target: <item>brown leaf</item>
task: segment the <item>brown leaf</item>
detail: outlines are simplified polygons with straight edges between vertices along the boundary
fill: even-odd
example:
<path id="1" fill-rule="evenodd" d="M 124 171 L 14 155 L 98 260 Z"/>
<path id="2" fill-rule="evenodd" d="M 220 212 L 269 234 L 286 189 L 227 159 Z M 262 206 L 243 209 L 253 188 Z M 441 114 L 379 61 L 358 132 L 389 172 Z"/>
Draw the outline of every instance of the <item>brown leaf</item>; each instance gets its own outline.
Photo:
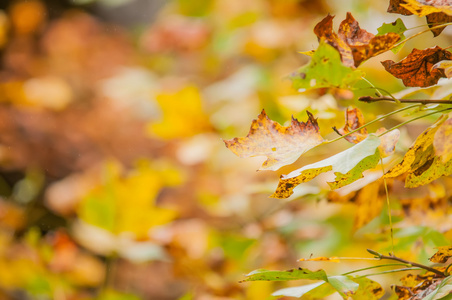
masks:
<path id="1" fill-rule="evenodd" d="M 342 21 L 337 34 L 332 30 L 332 21 L 334 17 L 329 15 L 316 25 L 314 29 L 314 32 L 319 39 L 324 39 L 332 46 L 338 50 L 341 55 L 341 59 L 344 65 L 351 67 L 357 67 L 364 61 L 370 58 L 390 49 L 401 37 L 395 33 L 388 33 L 380 36 L 376 36 L 359 27 L 359 23 L 354 19 L 352 15 L 348 12 L 345 20 Z"/>
<path id="2" fill-rule="evenodd" d="M 452 16 L 450 16 L 446 14 L 441 12 L 436 12 L 438 13 L 433 13 L 426 16 L 426 18 L 429 28 L 446 23 L 452 22 Z M 444 27 L 440 28 L 436 28 L 431 30 L 433 34 L 435 37 L 439 35 L 446 28 Z"/>
<path id="3" fill-rule="evenodd" d="M 336 130 L 340 135 L 344 135 L 364 125 L 364 118 L 362 112 L 358 108 L 348 107 L 345 115 L 346 119 L 346 123 L 343 128 Z M 359 143 L 367 137 L 368 133 L 366 128 L 362 128 L 362 129 L 345 137 L 346 140 L 351 143 Z"/>
<path id="4" fill-rule="evenodd" d="M 437 46 L 434 48 L 429 48 L 422 50 L 414 49 L 408 56 L 398 63 L 390 60 L 381 62 L 387 71 L 396 77 L 403 80 L 404 85 L 408 87 L 427 87 L 436 84 L 441 77 L 445 77 L 443 71 L 438 69 L 432 69 L 433 65 L 442 60 L 450 60 L 452 57 L 452 53 Z"/>
<path id="5" fill-rule="evenodd" d="M 446 263 L 449 258 L 452 257 L 452 246 L 440 246 L 442 247 L 437 247 L 435 248 L 439 250 L 429 259 L 431 262 L 438 263 Z"/>
<path id="6" fill-rule="evenodd" d="M 438 278 L 437 275 L 431 272 L 426 273 L 421 275 L 417 275 L 409 274 L 404 277 L 400 279 L 403 285 L 401 286 L 395 286 L 394 290 L 398 297 L 398 300 L 417 300 L 422 299 L 434 290 L 441 283 L 444 278 Z M 446 268 L 435 268 L 442 271 Z"/>
<path id="7" fill-rule="evenodd" d="M 307 111 L 309 119 L 306 123 L 300 122 L 292 117 L 292 121 L 290 126 L 285 127 L 276 122 L 271 120 L 266 114 L 263 109 L 261 114 L 253 121 L 249 132 L 246 137 L 238 138 L 234 138 L 230 140 L 224 140 L 227 148 L 240 157 L 267 156 L 267 160 L 262 164 L 261 170 L 276 170 L 283 166 L 293 163 L 302 154 L 325 141 L 321 136 L 319 132 L 319 127 L 316 120 L 311 113 Z"/>
<path id="8" fill-rule="evenodd" d="M 412 15 L 412 12 L 401 6 L 401 4 L 405 4 L 405 1 L 403 0 L 390 0 L 390 2 L 387 12 L 392 13 L 397 13 L 403 15 Z"/>
<path id="9" fill-rule="evenodd" d="M 357 129 L 365 124 L 363 114 L 358 108 L 354 108 L 350 106 L 347 109 L 345 117 L 346 117 L 346 123 L 343 128 L 339 129 L 333 128 L 338 134 L 343 135 L 347 134 L 352 131 Z M 386 134 L 379 138 L 381 142 L 379 146 L 380 153 L 382 157 L 386 157 L 390 155 L 394 152 L 396 143 L 397 143 L 400 136 L 400 130 L 394 130 Z M 363 140 L 368 136 L 367 128 L 363 128 L 358 131 L 351 134 L 344 138 L 349 142 L 357 144 Z M 377 135 L 381 134 L 387 130 L 384 128 L 380 128 L 374 133 Z"/>
<path id="10" fill-rule="evenodd" d="M 352 52 L 349 46 L 346 42 L 339 37 L 333 30 L 332 25 L 332 21 L 334 16 L 329 15 L 326 17 L 315 26 L 314 31 L 319 40 L 324 39 L 329 44 L 339 51 L 341 58 L 342 63 L 346 66 L 351 67 L 355 65 L 354 62 Z"/>
<path id="11" fill-rule="evenodd" d="M 401 5 L 412 13 L 418 16 L 424 16 L 428 15 L 432 13 L 440 12 L 445 13 L 452 16 L 452 6 L 449 0 L 404 0 Z"/>

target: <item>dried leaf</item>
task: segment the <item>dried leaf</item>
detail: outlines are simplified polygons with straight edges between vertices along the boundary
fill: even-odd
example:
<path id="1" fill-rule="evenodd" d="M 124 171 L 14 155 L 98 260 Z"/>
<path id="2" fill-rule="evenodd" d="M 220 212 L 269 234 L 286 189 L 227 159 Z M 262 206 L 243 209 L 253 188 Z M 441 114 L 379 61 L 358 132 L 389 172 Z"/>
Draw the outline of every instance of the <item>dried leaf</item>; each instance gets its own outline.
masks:
<path id="1" fill-rule="evenodd" d="M 342 129 L 336 129 L 334 126 L 333 128 L 339 135 L 344 135 L 361 127 L 365 124 L 363 114 L 358 108 L 348 107 L 346 113 L 346 123 Z M 380 153 L 382 157 L 386 157 L 393 154 L 397 142 L 400 136 L 400 131 L 396 129 L 380 137 L 381 143 L 379 147 Z M 350 142 L 356 144 L 364 140 L 368 135 L 367 128 L 363 128 L 345 137 L 345 139 Z M 385 128 L 381 128 L 376 131 L 375 135 L 379 135 L 387 131 Z"/>
<path id="2" fill-rule="evenodd" d="M 319 128 L 316 120 L 311 113 L 307 112 L 309 120 L 305 123 L 293 118 L 290 126 L 284 127 L 269 118 L 263 109 L 261 114 L 253 121 L 249 132 L 246 137 L 224 140 L 226 147 L 240 157 L 267 156 L 267 160 L 263 164 L 260 170 L 276 170 L 297 160 L 300 155 L 326 141 L 319 135 Z"/>
<path id="3" fill-rule="evenodd" d="M 392 13 L 396 13 L 404 15 L 412 15 L 413 13 L 407 9 L 400 5 L 407 3 L 403 0 L 390 0 L 390 2 L 387 12 Z"/>
<path id="4" fill-rule="evenodd" d="M 449 277 L 444 278 L 434 291 L 433 291 L 423 298 L 423 300 L 441 300 L 439 299 L 446 300 L 450 300 L 451 298 L 450 297 L 444 298 L 442 297 L 451 296 L 452 292 L 452 276 L 447 276 Z"/>
<path id="5" fill-rule="evenodd" d="M 447 176 L 452 174 L 452 159 L 443 163 L 442 158 L 435 155 L 433 143 L 435 135 L 440 127 L 447 120 L 447 115 L 442 115 L 432 126 L 428 128 L 420 135 L 418 137 L 414 143 L 406 153 L 402 162 L 390 169 L 385 175 L 386 178 L 393 178 L 406 173 L 405 186 L 411 188 L 426 184 L 442 176 Z"/>
<path id="6" fill-rule="evenodd" d="M 450 281 L 450 277 L 442 278 L 437 278 L 438 275 L 430 272 L 421 275 L 417 275 L 409 274 L 404 277 L 400 279 L 403 285 L 401 286 L 395 286 L 394 290 L 397 295 L 399 300 L 414 300 L 423 299 L 436 300 L 440 298 L 436 297 L 441 288 L 446 285 Z M 451 291 L 449 289 L 447 292 Z M 442 290 L 440 296 L 443 292 Z M 444 293 L 441 297 L 445 295 Z"/>
<path id="7" fill-rule="evenodd" d="M 347 88 L 351 86 L 362 78 L 365 74 L 360 70 L 354 70 L 345 66 L 341 61 L 340 56 L 336 49 L 321 40 L 318 48 L 313 55 L 311 61 L 306 65 L 300 68 L 293 74 L 289 77 L 295 89 L 312 89 L 328 87 Z"/>
<path id="8" fill-rule="evenodd" d="M 343 128 L 336 130 L 340 135 L 344 135 L 364 125 L 364 118 L 362 112 L 358 108 L 348 107 L 345 114 L 346 122 Z M 367 129 L 365 128 L 360 129 L 360 130 L 345 137 L 345 139 L 351 143 L 355 143 L 356 144 L 360 142 L 365 139 L 368 135 Z"/>
<path id="9" fill-rule="evenodd" d="M 332 28 L 332 20 L 334 17 L 329 15 L 315 26 L 314 32 L 319 39 L 324 39 L 329 44 L 339 51 L 343 65 L 351 67 L 358 67 L 362 62 L 391 48 L 400 38 L 398 34 L 391 32 L 381 35 L 376 36 L 360 28 L 358 23 L 351 14 L 347 12 L 346 19 L 341 22 L 337 35 Z"/>
<path id="10" fill-rule="evenodd" d="M 429 259 L 431 262 L 438 263 L 446 263 L 449 258 L 452 257 L 452 246 L 440 246 L 442 247 L 437 247 L 435 248 L 439 250 Z"/>
<path id="11" fill-rule="evenodd" d="M 315 26 L 314 31 L 319 40 L 324 40 L 330 45 L 334 47 L 340 54 L 342 63 L 346 66 L 350 67 L 354 66 L 354 62 L 352 52 L 348 44 L 336 34 L 333 30 L 332 25 L 333 25 L 332 21 L 335 16 L 328 15 L 321 21 Z"/>
<path id="12" fill-rule="evenodd" d="M 426 18 L 429 28 L 439 25 L 452 22 L 452 16 L 446 14 L 442 12 L 438 12 L 436 13 L 432 13 L 427 15 Z M 440 28 L 432 29 L 431 31 L 435 37 L 441 34 L 441 33 L 445 28 L 446 27 L 442 27 Z"/>
<path id="13" fill-rule="evenodd" d="M 404 0 L 400 5 L 412 13 L 418 16 L 425 16 L 434 13 L 444 13 L 448 15 L 452 16 L 452 6 L 449 0 Z"/>
<path id="14" fill-rule="evenodd" d="M 434 48 L 430 48 L 423 50 L 414 49 L 408 56 L 398 63 L 390 60 L 383 61 L 382 63 L 386 70 L 397 78 L 402 79 L 405 86 L 414 87 L 427 87 L 436 84 L 441 77 L 445 77 L 443 72 L 442 72 L 437 69 L 432 69 L 433 65 L 440 61 L 452 59 L 452 53 L 437 46 Z"/>
<path id="15" fill-rule="evenodd" d="M 271 197 L 276 198 L 287 198 L 293 194 L 293 189 L 300 184 L 311 180 L 322 173 L 333 170 L 336 176 L 335 182 L 329 182 L 330 188 L 335 189 L 344 186 L 362 177 L 362 171 L 375 167 L 379 161 L 380 157 L 378 149 L 380 142 L 379 138 L 373 135 L 369 135 L 364 141 L 346 150 L 326 159 L 313 164 L 307 165 L 286 175 L 281 176 L 277 189 Z"/>
<path id="16" fill-rule="evenodd" d="M 379 31 L 378 32 L 377 36 L 392 32 L 398 34 L 400 38 L 398 42 L 405 40 L 406 38 L 404 34 L 404 33 L 407 29 L 403 22 L 399 17 L 397 20 L 391 23 L 383 23 L 383 25 L 377 29 Z M 394 53 L 398 53 L 402 47 L 403 47 L 404 43 L 390 50 Z"/>

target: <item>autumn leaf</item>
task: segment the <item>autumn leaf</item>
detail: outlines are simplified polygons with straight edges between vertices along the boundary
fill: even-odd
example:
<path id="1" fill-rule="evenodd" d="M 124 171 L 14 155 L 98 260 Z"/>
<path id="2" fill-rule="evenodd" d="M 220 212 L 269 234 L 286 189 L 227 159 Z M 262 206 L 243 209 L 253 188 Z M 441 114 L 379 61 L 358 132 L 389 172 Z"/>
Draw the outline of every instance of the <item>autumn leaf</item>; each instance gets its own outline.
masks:
<path id="1" fill-rule="evenodd" d="M 346 67 L 341 61 L 340 55 L 334 47 L 321 40 L 318 48 L 313 55 L 311 60 L 307 65 L 303 66 L 288 77 L 292 82 L 293 87 L 298 90 L 301 89 L 314 89 L 327 87 L 348 88 L 365 76 L 361 70 L 354 70 L 350 67 Z"/>
<path id="2" fill-rule="evenodd" d="M 402 286 L 395 286 L 394 290 L 399 300 L 410 300 L 423 299 L 436 300 L 440 298 L 435 297 L 443 286 L 447 284 L 450 280 L 450 277 L 442 278 L 438 278 L 436 274 L 430 272 L 426 272 L 428 273 L 418 275 L 408 274 L 404 277 L 400 279 L 402 283 Z M 451 290 L 449 288 L 448 292 Z"/>
<path id="3" fill-rule="evenodd" d="M 364 125 L 364 118 L 362 112 L 358 108 L 348 107 L 345 114 L 346 122 L 343 128 L 339 129 L 333 128 L 338 134 L 343 135 L 347 134 L 352 131 Z M 365 139 L 368 135 L 367 128 L 363 128 L 358 131 L 351 134 L 344 138 L 351 143 L 355 143 L 356 144 L 360 142 Z"/>
<path id="4" fill-rule="evenodd" d="M 433 0 L 435 1 L 428 0 L 405 0 L 399 4 L 413 14 L 420 16 L 425 16 L 434 13 L 444 13 L 448 15 L 452 16 L 452 6 L 449 0 Z"/>
<path id="5" fill-rule="evenodd" d="M 432 66 L 432 70 L 437 69 L 442 69 L 444 70 L 444 74 L 447 78 L 451 78 L 452 76 L 452 60 L 442 60 Z"/>
<path id="6" fill-rule="evenodd" d="M 164 139 L 169 139 L 189 137 L 202 132 L 208 131 L 211 127 L 207 116 L 204 112 L 202 106 L 202 101 L 201 96 L 197 88 L 193 86 L 188 86 L 174 93 L 164 93 L 157 95 L 156 99 L 163 113 L 163 119 L 159 122 L 153 122 L 148 124 L 148 132 L 152 135 L 156 135 Z"/>
<path id="7" fill-rule="evenodd" d="M 345 114 L 346 123 L 343 128 L 339 129 L 333 128 L 337 133 L 341 135 L 345 135 L 365 125 L 364 118 L 362 112 L 358 108 L 348 107 Z M 380 153 L 382 157 L 386 157 L 393 154 L 397 142 L 400 136 L 400 131 L 396 129 L 381 136 L 380 139 L 381 143 L 379 147 Z M 367 129 L 363 128 L 351 134 L 346 136 L 345 139 L 350 142 L 356 144 L 360 142 L 365 139 L 368 135 Z M 384 128 L 380 128 L 374 133 L 377 135 L 383 134 L 387 130 Z"/>
<path id="8" fill-rule="evenodd" d="M 382 63 L 386 70 L 387 71 L 396 77 L 403 80 L 404 85 L 408 87 L 427 87 L 436 84 L 441 77 L 445 77 L 443 72 L 437 69 L 432 69 L 433 66 L 440 61 L 452 59 L 452 53 L 437 46 L 434 48 L 430 48 L 423 50 L 414 49 L 408 56 L 398 63 L 390 60 L 383 61 Z"/>
<path id="9" fill-rule="evenodd" d="M 293 189 L 300 184 L 311 180 L 320 174 L 331 170 L 335 172 L 336 177 L 334 182 L 329 182 L 330 188 L 335 189 L 344 186 L 362 177 L 362 172 L 375 167 L 379 161 L 380 155 L 378 148 L 380 144 L 379 138 L 371 134 L 365 140 L 346 150 L 326 159 L 313 164 L 307 165 L 286 175 L 281 176 L 277 189 L 271 197 L 276 198 L 287 198 L 293 194 Z"/>
<path id="10" fill-rule="evenodd" d="M 272 292 L 272 296 L 280 296 L 295 297 L 299 298 L 308 293 L 318 288 L 323 285 L 329 289 L 329 291 L 326 291 L 325 295 L 321 296 L 326 296 L 335 292 L 335 291 L 329 284 L 328 286 L 326 282 L 322 281 L 315 283 L 301 286 L 291 287 L 278 290 L 273 293 Z"/>
<path id="11" fill-rule="evenodd" d="M 351 14 L 347 12 L 346 19 L 341 22 L 337 35 L 332 28 L 332 22 L 333 16 L 329 15 L 316 25 L 314 29 L 314 32 L 320 40 L 324 40 L 336 49 L 340 53 L 343 64 L 349 67 L 357 67 L 364 61 L 390 49 L 400 38 L 398 34 L 391 32 L 376 36 L 360 28 L 358 23 Z"/>
<path id="12" fill-rule="evenodd" d="M 399 17 L 397 20 L 391 23 L 383 23 L 383 25 L 377 29 L 379 31 L 378 32 L 377 36 L 392 32 L 398 34 L 400 38 L 398 42 L 405 40 L 406 38 L 404 34 L 404 33 L 407 29 L 403 22 Z M 390 50 L 394 53 L 398 53 L 403 46 L 405 44 L 403 43 L 394 48 Z"/>
<path id="13" fill-rule="evenodd" d="M 425 297 L 424 296 L 423 300 L 450 300 L 451 298 L 452 284 L 452 276 L 447 276 L 449 277 L 444 278 L 435 290 L 434 290 Z M 450 297 L 445 297 L 448 296 Z"/>
<path id="14" fill-rule="evenodd" d="M 435 151 L 435 155 L 441 157 L 441 162 L 446 163 L 452 159 L 452 142 L 450 137 L 452 136 L 452 113 L 448 113 L 448 119 L 441 124 L 440 125 L 434 136 L 433 145 Z"/>
<path id="15" fill-rule="evenodd" d="M 420 16 L 425 16 L 428 24 L 431 29 L 434 26 L 450 22 L 452 21 L 452 8 L 449 4 L 449 2 L 440 0 L 438 1 L 432 1 L 402 0 L 390 0 L 390 4 L 387 11 L 391 13 L 396 13 L 404 15 L 410 15 L 414 14 Z M 438 36 L 445 28 L 445 27 L 440 28 L 432 29 L 433 36 Z"/>
<path id="16" fill-rule="evenodd" d="M 442 157 L 437 156 L 433 145 L 435 136 L 442 124 L 446 122 L 447 118 L 447 115 L 442 115 L 435 123 L 420 134 L 414 143 L 405 154 L 403 161 L 389 170 L 385 175 L 386 178 L 393 178 L 406 173 L 405 186 L 411 188 L 426 184 L 442 176 L 447 176 L 452 174 L 452 158 L 443 163 Z"/>
<path id="17" fill-rule="evenodd" d="M 452 246 L 440 246 L 442 247 L 437 247 L 435 248 L 439 250 L 429 259 L 431 262 L 438 263 L 446 263 L 449 258 L 452 257 Z"/>
<path id="18" fill-rule="evenodd" d="M 313 258 L 305 259 L 302 258 L 297 261 L 323 261 L 336 262 L 340 262 L 340 259 L 337 257 L 317 257 Z"/>
<path id="19" fill-rule="evenodd" d="M 240 282 L 255 281 L 278 281 L 297 280 L 304 279 L 317 280 L 321 280 L 328 281 L 327 276 L 324 270 L 311 271 L 307 269 L 301 268 L 296 269 L 292 269 L 285 271 L 276 271 L 261 269 L 255 270 L 245 276 L 248 277 Z"/>
<path id="20" fill-rule="evenodd" d="M 351 280 L 359 284 L 359 288 L 356 291 L 352 296 L 352 299 L 357 300 L 363 299 L 370 300 L 377 300 L 381 298 L 385 293 L 382 287 L 379 283 L 369 279 L 365 277 L 355 277 Z"/>
<path id="21" fill-rule="evenodd" d="M 300 155 L 313 148 L 321 144 L 325 141 L 320 135 L 317 121 L 312 114 L 307 111 L 308 119 L 306 123 L 300 122 L 292 117 L 291 125 L 286 127 L 282 126 L 268 117 L 263 109 L 261 114 L 253 121 L 249 132 L 246 137 L 238 138 L 234 138 L 230 140 L 224 140 L 226 147 L 238 156 L 244 158 L 258 156 L 267 156 L 267 160 L 261 166 L 260 170 L 276 170 L 297 160 Z"/>

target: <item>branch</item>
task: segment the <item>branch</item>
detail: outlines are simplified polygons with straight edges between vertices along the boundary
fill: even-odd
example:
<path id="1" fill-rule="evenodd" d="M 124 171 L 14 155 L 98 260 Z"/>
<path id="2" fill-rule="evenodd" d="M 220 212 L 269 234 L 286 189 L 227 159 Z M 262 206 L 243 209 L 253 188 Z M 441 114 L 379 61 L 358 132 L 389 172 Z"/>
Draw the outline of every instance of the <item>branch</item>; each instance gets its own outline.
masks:
<path id="1" fill-rule="evenodd" d="M 418 263 L 405 260 L 401 258 L 395 256 L 391 254 L 388 256 L 381 254 L 373 250 L 369 249 L 367 249 L 368 252 L 376 256 L 380 259 L 385 259 L 398 261 L 407 264 L 421 268 L 434 273 L 442 277 L 446 277 L 446 275 L 442 272 L 438 270 L 428 266 L 423 265 Z"/>
<path id="2" fill-rule="evenodd" d="M 433 100 L 427 99 L 397 99 L 399 102 L 404 103 L 413 103 L 430 104 L 434 104 L 432 103 L 439 104 L 452 104 L 452 100 L 439 100 L 431 99 Z M 359 101 L 362 101 L 368 103 L 382 101 L 387 101 L 396 102 L 394 98 L 388 97 L 382 96 L 384 97 L 378 97 L 364 96 L 359 98 Z"/>

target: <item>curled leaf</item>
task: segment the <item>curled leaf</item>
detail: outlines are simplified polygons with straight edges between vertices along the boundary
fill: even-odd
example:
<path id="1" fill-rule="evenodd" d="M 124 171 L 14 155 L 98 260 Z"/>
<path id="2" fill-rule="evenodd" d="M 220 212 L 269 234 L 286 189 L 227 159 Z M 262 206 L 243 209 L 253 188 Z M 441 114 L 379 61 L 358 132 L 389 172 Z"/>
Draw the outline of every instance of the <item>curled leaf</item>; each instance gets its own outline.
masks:
<path id="1" fill-rule="evenodd" d="M 300 155 L 320 144 L 325 142 L 319 132 L 319 127 L 316 120 L 311 113 L 307 111 L 308 119 L 306 123 L 300 122 L 296 119 L 292 118 L 291 125 L 286 127 L 282 126 L 268 117 L 263 109 L 261 114 L 253 121 L 249 132 L 246 137 L 238 138 L 234 138 L 230 140 L 224 140 L 226 147 L 241 158 L 259 156 L 267 156 L 267 160 L 263 164 L 260 170 L 276 170 L 297 160 Z"/>
<path id="2" fill-rule="evenodd" d="M 447 120 L 447 115 L 442 115 L 433 125 L 428 128 L 420 135 L 418 137 L 414 143 L 406 153 L 402 162 L 390 169 L 385 175 L 386 178 L 393 178 L 406 173 L 405 186 L 411 188 L 426 184 L 442 176 L 447 176 L 452 174 L 452 159 L 443 162 L 441 157 L 435 155 L 434 145 L 433 145 L 435 135 L 440 127 Z"/>
<path id="3" fill-rule="evenodd" d="M 438 69 L 432 69 L 433 66 L 440 61 L 452 59 L 452 53 L 437 46 L 434 48 L 430 48 L 422 50 L 414 49 L 408 56 L 398 63 L 390 60 L 383 61 L 382 63 L 386 70 L 394 76 L 402 80 L 405 86 L 410 87 L 427 87 L 436 84 L 441 77 L 445 77 L 443 72 Z"/>
<path id="4" fill-rule="evenodd" d="M 444 73 L 447 78 L 451 78 L 452 76 L 452 60 L 442 60 L 432 66 L 432 70 L 437 69 L 443 69 L 444 71 Z"/>

